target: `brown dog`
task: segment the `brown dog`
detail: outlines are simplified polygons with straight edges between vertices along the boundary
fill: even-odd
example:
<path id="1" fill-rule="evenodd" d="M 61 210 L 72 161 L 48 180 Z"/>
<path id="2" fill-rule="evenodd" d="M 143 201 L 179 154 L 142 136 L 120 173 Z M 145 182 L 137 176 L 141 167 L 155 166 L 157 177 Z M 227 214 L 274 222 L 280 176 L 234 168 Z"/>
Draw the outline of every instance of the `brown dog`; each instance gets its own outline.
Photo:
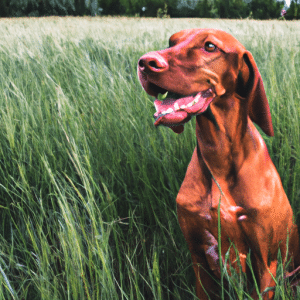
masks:
<path id="1" fill-rule="evenodd" d="M 155 100 L 155 125 L 166 125 L 178 133 L 183 132 L 183 124 L 195 115 L 197 144 L 177 198 L 178 219 L 191 253 L 196 278 L 196 294 L 201 299 L 218 299 L 216 293 L 220 288 L 216 279 L 220 279 L 220 268 L 218 250 L 218 211 L 220 215 L 221 231 L 221 251 L 223 263 L 228 250 L 231 264 L 238 270 L 237 260 L 241 262 L 242 272 L 248 272 L 246 257 L 250 253 L 255 276 L 264 299 L 270 299 L 275 295 L 273 290 L 264 293 L 264 289 L 276 285 L 271 276 L 276 276 L 278 248 L 285 264 L 287 258 L 292 258 L 295 265 L 300 265 L 297 227 L 293 221 L 293 212 L 282 186 L 280 178 L 270 158 L 264 141 L 252 122 L 256 123 L 268 136 L 273 136 L 273 130 L 270 111 L 260 74 L 252 56 L 236 39 L 223 31 L 210 29 L 184 30 L 172 35 L 169 41 L 170 47 L 164 50 L 148 53 L 141 57 L 138 64 L 138 73 L 142 86 L 148 94 L 160 98 L 168 92 L 163 101 Z M 254 298 L 258 297 L 255 291 L 251 293 Z"/>

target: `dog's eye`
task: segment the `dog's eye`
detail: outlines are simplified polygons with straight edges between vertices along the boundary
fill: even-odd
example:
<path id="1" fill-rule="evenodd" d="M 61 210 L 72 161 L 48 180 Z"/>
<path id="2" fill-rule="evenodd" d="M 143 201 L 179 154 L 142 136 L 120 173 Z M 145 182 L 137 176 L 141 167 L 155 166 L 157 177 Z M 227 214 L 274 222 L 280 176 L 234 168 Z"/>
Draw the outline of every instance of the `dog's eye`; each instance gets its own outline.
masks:
<path id="1" fill-rule="evenodd" d="M 206 42 L 205 45 L 205 47 L 204 47 L 207 52 L 214 52 L 215 51 L 217 47 L 215 45 L 210 42 Z"/>

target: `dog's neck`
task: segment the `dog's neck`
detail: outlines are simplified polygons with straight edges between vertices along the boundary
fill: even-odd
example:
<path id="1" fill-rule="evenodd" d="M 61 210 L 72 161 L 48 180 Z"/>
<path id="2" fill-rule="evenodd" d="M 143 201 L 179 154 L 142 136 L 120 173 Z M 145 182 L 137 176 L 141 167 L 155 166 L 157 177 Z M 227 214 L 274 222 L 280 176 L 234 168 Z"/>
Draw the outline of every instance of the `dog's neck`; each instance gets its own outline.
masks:
<path id="1" fill-rule="evenodd" d="M 237 175 L 250 150 L 254 150 L 257 146 L 257 141 L 255 141 L 257 135 L 252 133 L 249 125 L 253 124 L 247 116 L 247 106 L 242 102 L 247 100 L 232 96 L 224 98 L 210 106 L 209 110 L 204 114 L 197 116 L 196 129 L 197 140 L 200 153 L 199 153 L 213 176 L 220 179 L 228 179 Z M 252 130 L 256 130 L 253 125 Z"/>

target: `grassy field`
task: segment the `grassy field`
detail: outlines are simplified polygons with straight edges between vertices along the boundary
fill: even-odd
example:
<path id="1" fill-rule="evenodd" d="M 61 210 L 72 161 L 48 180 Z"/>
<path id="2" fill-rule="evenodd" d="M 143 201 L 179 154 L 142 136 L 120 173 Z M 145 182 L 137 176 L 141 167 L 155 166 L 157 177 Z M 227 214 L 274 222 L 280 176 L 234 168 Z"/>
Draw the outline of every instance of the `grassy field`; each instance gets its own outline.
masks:
<path id="1" fill-rule="evenodd" d="M 0 19 L 0 207 L 1 211 L 0 240 L 0 299 L 59 299 L 101 299 L 105 300 L 118 299 L 196 299 L 194 292 L 194 277 L 189 253 L 176 218 L 175 198 L 183 178 L 195 144 L 194 122 L 187 123 L 183 134 L 177 135 L 167 128 L 154 128 L 152 116 L 154 109 L 151 98 L 142 90 L 136 75 L 137 59 L 146 52 L 166 47 L 170 35 L 184 28 L 209 27 L 222 29 L 234 35 L 252 52 L 263 78 L 273 117 L 275 137 L 266 139 L 269 150 L 279 172 L 299 225 L 300 187 L 300 22 L 235 20 L 106 18 L 24 18 L 24 19 Z M 238 277 L 232 279 L 231 299 L 249 299 Z M 275 299 L 291 299 L 279 272 Z"/>

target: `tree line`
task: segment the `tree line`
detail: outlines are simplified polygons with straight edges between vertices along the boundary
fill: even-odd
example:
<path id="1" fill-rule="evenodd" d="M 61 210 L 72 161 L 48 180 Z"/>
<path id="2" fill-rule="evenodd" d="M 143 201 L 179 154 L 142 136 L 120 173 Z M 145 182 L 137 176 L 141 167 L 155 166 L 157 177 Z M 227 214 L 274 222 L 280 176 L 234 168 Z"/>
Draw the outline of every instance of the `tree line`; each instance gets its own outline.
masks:
<path id="1" fill-rule="evenodd" d="M 282 18 L 281 13 L 285 5 L 284 0 L 280 1 L 276 0 L 0 0 L 0 17 L 42 16 L 56 15 L 59 16 L 109 15 L 144 16 L 147 17 L 178 17 L 223 18 L 236 18 L 271 19 L 283 18 L 290 19 L 300 19 L 300 0 L 291 0 L 290 7 L 286 10 L 286 14 Z"/>

